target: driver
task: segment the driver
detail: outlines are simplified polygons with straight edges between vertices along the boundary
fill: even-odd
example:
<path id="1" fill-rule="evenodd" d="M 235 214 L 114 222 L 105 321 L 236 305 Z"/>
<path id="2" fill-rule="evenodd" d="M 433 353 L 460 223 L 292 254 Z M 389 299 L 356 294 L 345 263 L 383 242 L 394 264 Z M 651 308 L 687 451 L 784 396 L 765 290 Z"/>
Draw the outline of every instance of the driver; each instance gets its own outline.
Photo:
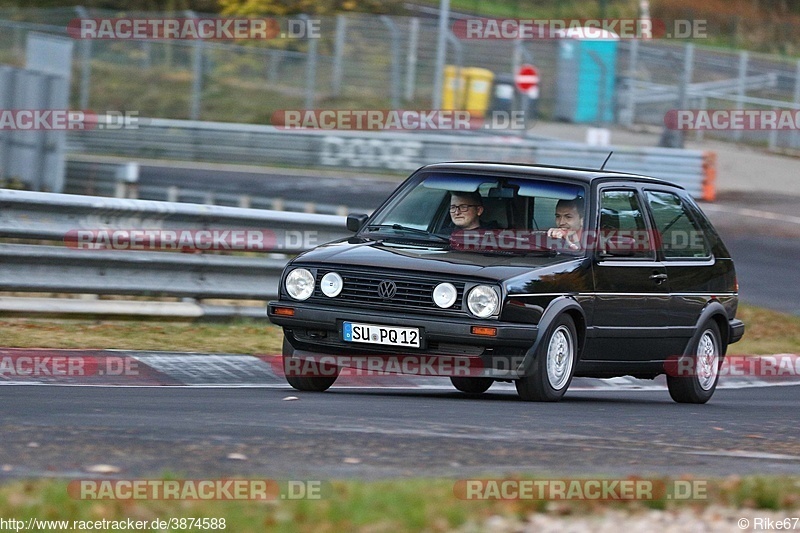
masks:
<path id="1" fill-rule="evenodd" d="M 451 219 L 456 229 L 467 230 L 472 230 L 481 228 L 481 224 L 480 217 L 484 210 L 482 199 L 478 192 L 452 192 L 451 194 L 449 211 Z"/>

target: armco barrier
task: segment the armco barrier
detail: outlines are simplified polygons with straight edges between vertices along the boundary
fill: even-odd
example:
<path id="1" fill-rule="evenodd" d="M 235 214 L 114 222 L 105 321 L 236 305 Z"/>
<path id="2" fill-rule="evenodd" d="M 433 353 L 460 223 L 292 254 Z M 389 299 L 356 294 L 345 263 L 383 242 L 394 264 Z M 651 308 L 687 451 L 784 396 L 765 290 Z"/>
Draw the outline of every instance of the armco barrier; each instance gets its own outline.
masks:
<path id="1" fill-rule="evenodd" d="M 277 234 L 288 231 L 297 232 L 312 232 L 318 245 L 349 235 L 345 228 L 345 217 L 339 216 L 280 211 L 272 211 L 222 206 L 44 193 L 0 189 L 0 236 L 33 239 L 63 240 L 68 231 L 86 229 L 151 229 L 174 230 L 203 230 L 212 228 L 217 230 L 246 229 L 268 230 Z M 294 251 L 303 251 L 302 247 L 295 247 Z"/>
<path id="2" fill-rule="evenodd" d="M 405 173 L 429 163 L 460 160 L 499 161 L 599 168 L 611 150 L 615 152 L 605 169 L 649 175 L 682 185 L 696 198 L 710 200 L 714 191 L 705 186 L 708 161 L 704 152 L 696 150 L 621 146 L 599 147 L 576 143 L 475 133 L 431 133 L 280 129 L 270 126 L 142 118 L 133 129 L 71 131 L 68 135 L 68 150 L 76 153 L 146 158 L 250 164 L 290 165 L 308 168 L 321 167 L 365 170 L 369 169 Z"/>
<path id="3" fill-rule="evenodd" d="M 276 297 L 279 277 L 286 262 L 285 257 L 264 253 L 181 253 L 174 251 L 107 250 L 78 249 L 63 245 L 68 234 L 77 230 L 183 230 L 191 232 L 206 230 L 259 230 L 275 237 L 272 251 L 294 253 L 349 235 L 342 216 L 256 210 L 230 207 L 54 194 L 0 189 L 0 237 L 53 241 L 53 244 L 0 244 L 0 292 L 68 293 L 102 295 L 163 296 L 204 299 L 267 300 Z M 140 302 L 121 302 L 11 298 L 0 298 L 0 310 L 23 312 L 77 312 L 195 316 L 244 314 L 265 316 L 263 308 L 228 306 L 196 305 L 191 302 L 166 302 L 147 304 Z"/>

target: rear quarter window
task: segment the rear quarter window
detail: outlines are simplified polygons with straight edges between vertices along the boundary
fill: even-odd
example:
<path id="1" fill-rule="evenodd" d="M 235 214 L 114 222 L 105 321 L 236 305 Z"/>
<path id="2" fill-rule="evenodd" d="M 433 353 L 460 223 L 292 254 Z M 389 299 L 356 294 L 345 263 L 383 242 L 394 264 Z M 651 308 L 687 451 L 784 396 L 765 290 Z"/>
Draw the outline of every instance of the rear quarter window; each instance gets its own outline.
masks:
<path id="1" fill-rule="evenodd" d="M 708 258 L 711 254 L 707 238 L 701 226 L 696 223 L 686 206 L 678 195 L 672 193 L 659 191 L 646 191 L 646 196 L 662 246 L 665 259 Z"/>

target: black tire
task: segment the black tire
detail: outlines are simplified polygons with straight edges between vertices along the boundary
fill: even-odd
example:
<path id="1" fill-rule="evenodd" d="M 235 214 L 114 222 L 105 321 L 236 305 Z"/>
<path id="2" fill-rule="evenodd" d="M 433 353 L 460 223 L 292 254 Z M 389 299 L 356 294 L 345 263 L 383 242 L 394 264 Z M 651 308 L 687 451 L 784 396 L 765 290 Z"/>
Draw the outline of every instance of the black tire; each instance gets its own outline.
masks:
<path id="1" fill-rule="evenodd" d="M 495 381 L 491 378 L 475 377 L 450 377 L 451 382 L 456 389 L 464 393 L 471 394 L 479 394 L 483 393 L 490 388 Z"/>
<path id="2" fill-rule="evenodd" d="M 290 375 L 293 373 L 288 370 L 288 360 L 294 356 L 294 349 L 290 343 L 284 337 L 282 351 L 285 377 L 290 386 L 300 391 L 319 392 L 325 391 L 333 385 L 338 376 L 338 368 L 334 367 L 326 367 L 326 369 L 336 373 L 331 376 L 326 375 L 317 377 L 315 376 L 302 376 Z"/>
<path id="3" fill-rule="evenodd" d="M 711 398 L 716 388 L 719 377 L 719 370 L 725 350 L 721 338 L 719 327 L 713 319 L 709 319 L 698 331 L 697 335 L 692 340 L 686 356 L 693 358 L 690 367 L 691 371 L 689 376 L 675 376 L 667 375 L 667 384 L 670 395 L 675 402 L 681 403 L 704 404 Z M 715 353 L 709 353 L 710 349 Z"/>
<path id="4" fill-rule="evenodd" d="M 576 328 L 573 320 L 568 314 L 562 314 L 550 325 L 536 351 L 531 374 L 515 381 L 515 386 L 520 397 L 527 401 L 550 402 L 560 400 L 568 389 L 572 379 L 578 355 L 578 338 Z M 548 374 L 548 357 L 552 358 L 552 374 Z"/>

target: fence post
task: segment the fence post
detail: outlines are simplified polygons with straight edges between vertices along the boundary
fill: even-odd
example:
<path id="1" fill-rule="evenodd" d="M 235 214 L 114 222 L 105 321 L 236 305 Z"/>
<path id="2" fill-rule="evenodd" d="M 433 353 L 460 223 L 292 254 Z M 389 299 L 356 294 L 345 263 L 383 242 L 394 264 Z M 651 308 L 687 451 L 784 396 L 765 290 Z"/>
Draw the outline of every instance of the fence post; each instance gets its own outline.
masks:
<path id="1" fill-rule="evenodd" d="M 414 98 L 416 71 L 418 48 L 419 19 L 415 17 L 410 19 L 409 24 L 409 37 L 406 62 L 406 78 L 405 93 L 404 97 L 406 101 L 412 101 Z"/>
<path id="2" fill-rule="evenodd" d="M 697 128 L 695 131 L 695 139 L 698 141 L 702 141 L 704 138 L 704 130 L 701 128 Z M 704 95 L 701 98 L 701 104 L 700 109 L 704 111 L 708 109 L 708 97 Z"/>
<path id="3" fill-rule="evenodd" d="M 739 55 L 738 81 L 737 84 L 737 98 L 736 109 L 740 110 L 744 108 L 744 104 L 743 99 L 745 95 L 745 87 L 749 56 L 748 51 L 741 51 Z M 736 129 L 733 134 L 736 142 L 742 141 L 742 129 Z"/>
<path id="4" fill-rule="evenodd" d="M 142 68 L 147 69 L 151 68 L 151 46 L 152 46 L 150 41 L 142 41 L 141 46 L 142 56 Z"/>
<path id="5" fill-rule="evenodd" d="M 676 109 L 680 110 L 688 108 L 688 89 L 693 76 L 694 50 L 694 46 L 691 42 L 685 45 L 684 64 L 683 71 L 678 89 L 678 93 L 676 101 Z M 685 132 L 682 130 L 673 130 L 665 126 L 659 141 L 659 146 L 673 148 L 684 148 Z"/>
<path id="6" fill-rule="evenodd" d="M 630 54 L 628 72 L 628 92 L 626 100 L 626 110 L 623 116 L 622 122 L 624 126 L 631 127 L 635 122 L 636 94 L 637 88 L 636 84 L 637 80 L 638 62 L 639 42 L 636 38 L 630 41 Z"/>
<path id="7" fill-rule="evenodd" d="M 306 77 L 305 98 L 305 109 L 313 109 L 315 100 L 317 61 L 317 38 L 310 36 L 308 38 L 308 47 L 305 77 Z M 301 18 L 307 20 L 308 16 L 302 15 Z"/>
<path id="8" fill-rule="evenodd" d="M 203 68 L 203 48 L 204 42 L 200 39 L 196 39 L 193 43 L 193 51 L 192 60 L 193 78 L 190 109 L 190 120 L 199 120 L 200 116 L 202 86 Z M 186 12 L 187 18 L 196 18 L 196 14 L 190 10 Z"/>
<path id="9" fill-rule="evenodd" d="M 268 82 L 274 82 L 277 78 L 278 74 L 279 64 L 282 59 L 283 55 L 283 51 L 275 49 L 270 49 L 264 52 L 268 54 L 267 77 Z"/>
<path id="10" fill-rule="evenodd" d="M 398 28 L 391 18 L 387 16 L 381 16 L 380 18 L 384 25 L 388 28 L 391 38 L 391 70 L 390 83 L 391 105 L 393 109 L 399 109 L 400 105 L 400 91 L 401 85 L 400 62 L 399 52 L 400 50 L 400 37 Z"/>
<path id="11" fill-rule="evenodd" d="M 179 197 L 180 195 L 179 190 L 177 186 L 171 186 L 167 188 L 166 201 L 169 202 L 178 202 Z"/>
<path id="12" fill-rule="evenodd" d="M 800 104 L 800 60 L 798 60 L 796 66 L 795 82 L 794 91 L 794 97 L 793 102 L 796 104 Z M 791 147 L 796 149 L 798 146 L 798 133 L 795 128 L 791 133 Z"/>
<path id="13" fill-rule="evenodd" d="M 91 39 L 83 39 L 81 43 L 81 74 L 80 97 L 80 108 L 85 110 L 89 109 L 90 91 L 91 66 L 92 44 Z M 75 9 L 79 17 L 89 19 L 89 12 L 82 6 L 76 6 Z"/>
<path id="14" fill-rule="evenodd" d="M 768 145 L 768 151 L 775 151 L 777 147 L 777 141 L 778 131 L 775 127 L 769 130 Z M 774 106 L 773 110 L 776 114 L 776 117 L 780 113 L 781 109 Z"/>
<path id="15" fill-rule="evenodd" d="M 447 50 L 447 36 L 449 32 L 448 26 L 449 18 L 449 0 L 440 0 L 440 8 L 437 41 L 437 47 L 432 100 L 432 109 L 441 110 L 443 82 L 443 73 Z"/>
<path id="16" fill-rule="evenodd" d="M 447 39 L 454 48 L 456 57 L 455 66 L 456 66 L 454 84 L 454 97 L 453 101 L 455 109 L 460 109 L 465 102 L 462 102 L 461 78 L 463 65 L 464 61 L 463 46 L 459 39 L 451 32 L 447 29 Z"/>
<path id="17" fill-rule="evenodd" d="M 332 76 L 332 95 L 338 97 L 341 93 L 342 73 L 344 48 L 346 32 L 346 17 L 339 13 L 336 17 L 336 31 L 334 47 L 333 69 Z"/>
<path id="18" fill-rule="evenodd" d="M 13 50 L 14 56 L 20 55 L 24 55 L 25 45 L 25 35 L 21 27 L 14 25 Z"/>

